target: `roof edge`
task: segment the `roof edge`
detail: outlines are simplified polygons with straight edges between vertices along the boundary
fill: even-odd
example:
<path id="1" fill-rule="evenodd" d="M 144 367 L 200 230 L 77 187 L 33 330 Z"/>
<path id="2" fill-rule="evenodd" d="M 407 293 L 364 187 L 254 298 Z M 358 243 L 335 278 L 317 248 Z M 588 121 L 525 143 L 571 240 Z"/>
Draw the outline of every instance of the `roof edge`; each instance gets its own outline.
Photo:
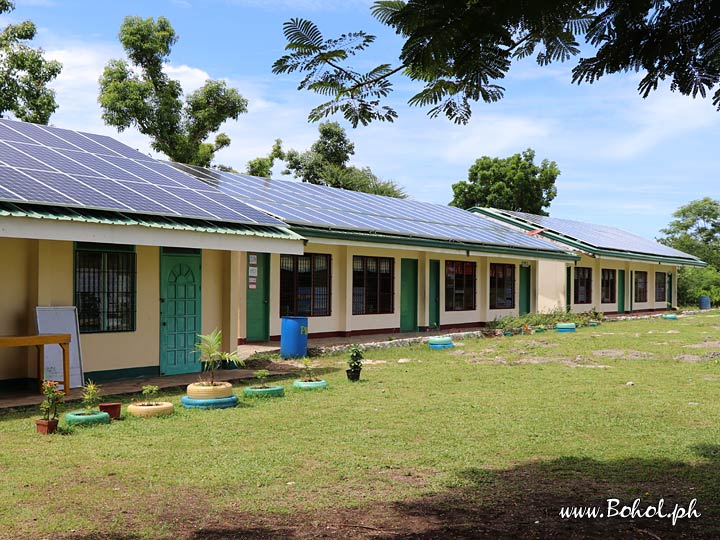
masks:
<path id="1" fill-rule="evenodd" d="M 470 251 L 479 251 L 496 254 L 519 255 L 546 259 L 563 260 L 573 262 L 581 259 L 577 255 L 568 251 L 561 251 L 482 244 L 477 244 L 445 240 L 376 233 L 361 232 L 319 228 L 304 226 L 291 226 L 292 230 L 305 237 L 340 239 L 362 241 L 377 243 L 391 243 L 403 245 L 411 245 L 421 247 L 432 247 Z"/>

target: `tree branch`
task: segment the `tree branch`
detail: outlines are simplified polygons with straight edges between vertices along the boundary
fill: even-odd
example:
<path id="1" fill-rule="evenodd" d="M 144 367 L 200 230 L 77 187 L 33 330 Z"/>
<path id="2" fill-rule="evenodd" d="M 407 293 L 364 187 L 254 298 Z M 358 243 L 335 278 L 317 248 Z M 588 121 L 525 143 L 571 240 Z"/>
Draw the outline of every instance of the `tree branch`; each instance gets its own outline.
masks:
<path id="1" fill-rule="evenodd" d="M 367 81 L 356 81 L 356 84 L 347 89 L 348 92 L 351 92 L 359 88 L 373 84 L 389 77 L 402 70 L 406 68 L 406 64 L 402 64 L 397 67 L 386 73 L 378 76 L 374 78 Z"/>

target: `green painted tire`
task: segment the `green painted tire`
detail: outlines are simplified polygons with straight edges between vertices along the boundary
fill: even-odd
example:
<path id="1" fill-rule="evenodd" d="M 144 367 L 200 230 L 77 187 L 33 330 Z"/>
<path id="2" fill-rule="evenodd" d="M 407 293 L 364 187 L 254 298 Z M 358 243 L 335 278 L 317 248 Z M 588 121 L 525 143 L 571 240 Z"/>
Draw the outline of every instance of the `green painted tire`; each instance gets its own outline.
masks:
<path id="1" fill-rule="evenodd" d="M 315 381 L 308 381 L 294 380 L 293 386 L 298 389 L 305 390 L 322 389 L 327 387 L 327 383 L 325 380 Z"/>
<path id="2" fill-rule="evenodd" d="M 244 389 L 244 395 L 247 397 L 255 397 L 259 398 L 268 397 L 282 397 L 285 395 L 284 391 L 284 387 L 280 386 L 271 386 L 273 387 L 262 388 L 258 388 L 248 387 Z"/>
<path id="3" fill-rule="evenodd" d="M 236 406 L 238 402 L 237 396 L 233 395 L 229 397 L 206 399 L 194 399 L 184 395 L 181 399 L 182 406 L 185 408 L 194 409 L 218 409 L 231 408 Z"/>
<path id="4" fill-rule="evenodd" d="M 430 337 L 428 341 L 429 345 L 445 345 L 452 344 L 452 338 L 448 336 L 437 336 L 433 337 Z"/>
<path id="5" fill-rule="evenodd" d="M 64 419 L 69 426 L 76 426 L 102 424 L 110 424 L 110 415 L 106 412 L 97 411 L 86 415 L 84 411 L 72 411 L 64 415 Z"/>
<path id="6" fill-rule="evenodd" d="M 576 328 L 576 324 L 574 323 L 557 323 L 556 325 L 556 329 L 574 329 Z"/>

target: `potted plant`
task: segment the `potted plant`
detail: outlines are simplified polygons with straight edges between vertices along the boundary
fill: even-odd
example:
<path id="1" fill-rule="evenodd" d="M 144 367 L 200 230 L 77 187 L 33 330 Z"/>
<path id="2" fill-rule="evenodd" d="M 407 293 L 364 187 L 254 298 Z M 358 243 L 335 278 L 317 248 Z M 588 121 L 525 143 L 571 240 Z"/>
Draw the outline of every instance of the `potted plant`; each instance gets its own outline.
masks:
<path id="1" fill-rule="evenodd" d="M 42 419 L 35 419 L 37 433 L 47 434 L 51 434 L 56 431 L 58 423 L 58 406 L 64 400 L 65 393 L 58 389 L 58 381 L 52 381 L 44 380 L 42 384 L 42 393 L 46 399 L 40 404 L 40 409 L 43 414 Z"/>
<path id="2" fill-rule="evenodd" d="M 89 379 L 82 389 L 82 403 L 85 410 L 69 412 L 65 415 L 65 419 L 68 425 L 84 425 L 103 424 L 110 423 L 110 415 L 106 412 L 95 410 L 101 400 L 100 395 L 100 386 Z"/>
<path id="3" fill-rule="evenodd" d="M 160 387 L 151 385 L 144 385 L 142 389 L 143 400 L 128 406 L 128 413 L 134 416 L 141 417 L 148 417 L 171 414 L 175 411 L 172 403 L 159 401 L 157 400 Z"/>
<path id="4" fill-rule="evenodd" d="M 245 365 L 244 361 L 238 355 L 237 351 L 229 352 L 221 352 L 222 340 L 222 332 L 216 328 L 210 334 L 198 336 L 200 340 L 196 345 L 204 370 L 210 374 L 209 380 L 201 377 L 199 381 L 187 386 L 187 395 L 180 400 L 185 408 L 225 408 L 235 406 L 238 398 L 233 393 L 231 382 L 215 381 L 215 371 L 221 367 L 224 362 L 228 362 L 240 367 Z"/>
<path id="5" fill-rule="evenodd" d="M 259 384 L 257 385 L 248 387 L 244 389 L 244 395 L 250 397 L 280 397 L 284 396 L 284 388 L 281 386 L 270 386 L 265 383 L 270 374 L 269 370 L 263 369 L 256 371 L 252 374 L 258 379 Z"/>
<path id="6" fill-rule="evenodd" d="M 351 381 L 357 381 L 359 380 L 362 367 L 362 362 L 364 358 L 363 349 L 360 345 L 354 344 L 348 349 L 349 354 L 348 365 L 349 369 L 346 370 L 347 378 Z"/>
<path id="7" fill-rule="evenodd" d="M 107 412 L 111 419 L 119 419 L 121 415 L 122 402 L 105 402 L 103 403 L 99 403 L 98 407 L 100 411 Z"/>
<path id="8" fill-rule="evenodd" d="M 315 377 L 314 370 L 311 360 L 306 357 L 301 359 L 304 373 L 302 378 L 294 381 L 293 386 L 298 389 L 309 390 L 323 388 L 327 387 L 327 381 Z"/>

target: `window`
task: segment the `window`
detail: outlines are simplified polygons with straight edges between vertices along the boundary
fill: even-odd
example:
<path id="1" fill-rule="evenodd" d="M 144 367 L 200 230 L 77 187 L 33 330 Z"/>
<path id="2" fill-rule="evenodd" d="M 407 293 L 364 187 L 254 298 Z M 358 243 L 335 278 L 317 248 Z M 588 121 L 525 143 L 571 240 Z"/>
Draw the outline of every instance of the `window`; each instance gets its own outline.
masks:
<path id="1" fill-rule="evenodd" d="M 647 292 L 648 284 L 647 280 L 648 273 L 644 271 L 635 271 L 635 284 L 634 301 L 640 303 L 647 302 Z"/>
<path id="2" fill-rule="evenodd" d="M 590 304 L 592 301 L 592 269 L 585 267 L 575 267 L 575 276 L 574 299 L 574 304 Z"/>
<path id="3" fill-rule="evenodd" d="M 330 255 L 320 254 L 308 254 L 304 255 L 281 255 L 280 262 L 280 316 L 329 316 L 331 312 L 331 278 L 330 269 L 331 259 Z"/>
<path id="4" fill-rule="evenodd" d="M 490 309 L 513 309 L 515 306 L 515 265 L 509 264 L 494 264 L 490 263 Z"/>
<path id="5" fill-rule="evenodd" d="M 394 259 L 377 257 L 353 256 L 352 315 L 393 313 L 394 307 Z"/>
<path id="6" fill-rule="evenodd" d="M 445 297 L 445 307 L 446 311 L 452 311 L 475 310 L 475 298 L 476 262 L 446 261 L 446 269 L 445 284 L 446 288 Z"/>
<path id="7" fill-rule="evenodd" d="M 666 287 L 666 272 L 656 272 L 655 277 L 655 301 L 662 302 L 667 300 Z"/>
<path id="8" fill-rule="evenodd" d="M 134 246 L 85 243 L 78 242 L 75 246 L 75 303 L 78 313 L 79 326 L 82 333 L 105 332 L 126 332 L 135 330 L 136 308 L 136 256 Z"/>
<path id="9" fill-rule="evenodd" d="M 601 274 L 601 303 L 616 303 L 616 270 L 612 269 L 602 269 Z"/>

